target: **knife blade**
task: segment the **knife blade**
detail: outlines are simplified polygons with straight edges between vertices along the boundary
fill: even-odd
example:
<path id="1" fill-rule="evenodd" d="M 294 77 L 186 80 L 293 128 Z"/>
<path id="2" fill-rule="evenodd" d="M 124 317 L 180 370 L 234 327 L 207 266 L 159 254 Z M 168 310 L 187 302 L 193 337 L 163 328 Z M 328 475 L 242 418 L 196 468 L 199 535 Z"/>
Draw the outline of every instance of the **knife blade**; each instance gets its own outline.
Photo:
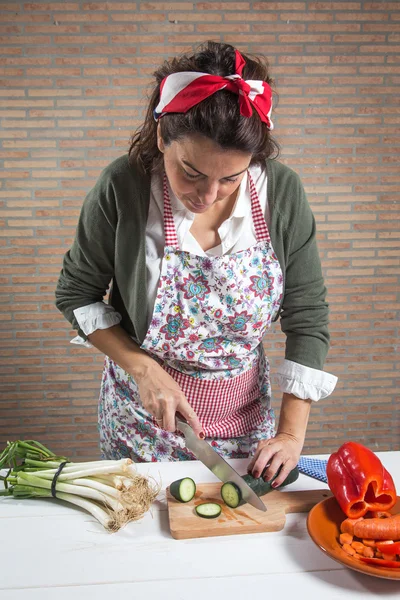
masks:
<path id="1" fill-rule="evenodd" d="M 230 481 L 236 484 L 239 488 L 242 494 L 244 501 L 249 503 L 254 507 L 264 512 L 268 510 L 265 505 L 261 500 L 233 467 L 226 462 L 205 440 L 198 439 L 189 424 L 177 415 L 176 416 L 177 428 L 182 432 L 185 438 L 187 448 L 191 450 L 198 460 L 199 460 L 219 479 L 224 483 Z"/>

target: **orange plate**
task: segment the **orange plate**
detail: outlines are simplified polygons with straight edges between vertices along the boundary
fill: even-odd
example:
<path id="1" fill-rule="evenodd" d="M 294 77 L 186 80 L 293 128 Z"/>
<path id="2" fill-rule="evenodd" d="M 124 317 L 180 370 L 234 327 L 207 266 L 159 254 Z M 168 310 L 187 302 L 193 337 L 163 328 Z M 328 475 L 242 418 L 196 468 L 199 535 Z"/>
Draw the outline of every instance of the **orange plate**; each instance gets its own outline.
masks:
<path id="1" fill-rule="evenodd" d="M 309 513 L 307 521 L 307 526 L 309 534 L 317 546 L 334 560 L 350 568 L 363 573 L 377 577 L 395 580 L 400 580 L 400 562 L 398 569 L 393 569 L 371 565 L 354 558 L 343 551 L 338 540 L 340 532 L 340 524 L 346 518 L 334 496 L 320 502 L 313 507 Z M 400 498 L 398 495 L 396 504 L 390 512 L 396 513 L 400 512 Z"/>

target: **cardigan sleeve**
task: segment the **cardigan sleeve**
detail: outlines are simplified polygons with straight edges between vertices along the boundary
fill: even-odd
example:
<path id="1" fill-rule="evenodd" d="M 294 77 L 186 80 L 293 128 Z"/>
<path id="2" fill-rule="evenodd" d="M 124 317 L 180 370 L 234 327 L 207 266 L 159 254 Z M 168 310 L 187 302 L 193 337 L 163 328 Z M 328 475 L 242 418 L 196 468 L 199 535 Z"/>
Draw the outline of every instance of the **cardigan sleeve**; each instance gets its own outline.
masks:
<path id="1" fill-rule="evenodd" d="M 292 175 L 285 183 L 283 194 L 285 210 L 282 217 L 284 221 L 282 231 L 284 237 L 285 255 L 285 282 L 283 302 L 281 308 L 281 328 L 286 337 L 285 359 L 319 370 L 322 370 L 329 346 L 328 317 L 328 304 L 326 300 L 326 292 L 317 245 L 315 220 L 307 200 L 304 189 L 298 176 L 292 170 Z"/>
<path id="2" fill-rule="evenodd" d="M 117 224 L 117 212 L 112 182 L 104 170 L 102 175 L 84 200 L 77 227 L 76 234 L 72 247 L 64 256 L 63 263 L 56 290 L 56 306 L 77 331 L 85 341 L 88 337 L 81 329 L 74 313 L 75 309 L 103 301 L 114 274 L 115 235 Z"/>

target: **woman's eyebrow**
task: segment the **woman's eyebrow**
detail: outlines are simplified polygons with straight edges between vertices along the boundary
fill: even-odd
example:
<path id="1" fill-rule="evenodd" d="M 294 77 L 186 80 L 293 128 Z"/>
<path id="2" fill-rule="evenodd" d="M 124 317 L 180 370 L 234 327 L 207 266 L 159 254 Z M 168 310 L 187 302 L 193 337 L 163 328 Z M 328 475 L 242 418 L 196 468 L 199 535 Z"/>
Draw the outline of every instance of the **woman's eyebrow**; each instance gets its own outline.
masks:
<path id="1" fill-rule="evenodd" d="M 192 165 L 188 162 L 186 160 L 182 159 L 182 161 L 185 165 L 189 167 L 201 175 L 206 176 L 206 175 L 202 173 L 198 170 Z M 223 179 L 227 179 L 238 176 L 239 175 L 248 169 L 249 167 L 244 168 L 241 172 L 222 178 Z"/>

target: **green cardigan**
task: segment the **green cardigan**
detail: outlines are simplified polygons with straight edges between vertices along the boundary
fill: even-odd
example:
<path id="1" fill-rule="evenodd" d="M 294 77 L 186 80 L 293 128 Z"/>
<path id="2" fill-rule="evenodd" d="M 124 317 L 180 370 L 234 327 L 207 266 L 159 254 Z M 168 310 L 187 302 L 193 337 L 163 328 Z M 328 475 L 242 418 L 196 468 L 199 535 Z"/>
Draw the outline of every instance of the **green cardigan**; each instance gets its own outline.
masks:
<path id="1" fill-rule="evenodd" d="M 128 161 L 128 156 L 124 155 L 111 163 L 102 173 L 97 182 L 84 201 L 72 247 L 64 256 L 63 265 L 56 291 L 56 306 L 85 340 L 73 313 L 74 309 L 103 300 L 109 285 L 112 281 L 109 303 L 122 315 L 121 326 L 141 345 L 147 330 L 145 233 L 150 194 L 150 177 Z M 282 329 L 286 336 L 285 358 L 316 369 L 322 369 L 329 345 L 328 320 L 328 306 L 316 241 L 315 221 L 298 174 L 276 160 L 267 160 L 268 196 L 271 241 L 284 275 L 284 294 L 279 315 Z"/>

